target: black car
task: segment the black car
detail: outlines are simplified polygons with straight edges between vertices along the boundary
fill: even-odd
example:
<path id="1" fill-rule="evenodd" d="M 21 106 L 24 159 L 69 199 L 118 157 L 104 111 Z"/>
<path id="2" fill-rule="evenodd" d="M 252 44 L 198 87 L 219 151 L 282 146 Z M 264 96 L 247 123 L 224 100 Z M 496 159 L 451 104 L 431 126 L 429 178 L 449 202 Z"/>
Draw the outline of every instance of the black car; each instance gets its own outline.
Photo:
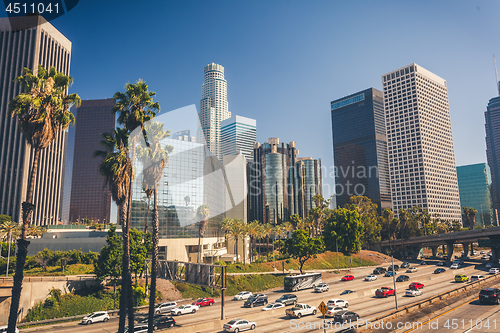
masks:
<path id="1" fill-rule="evenodd" d="M 389 266 L 387 270 L 388 271 L 394 271 L 392 270 L 397 271 L 399 270 L 399 266 L 397 265 L 392 265 L 394 266 Z"/>
<path id="2" fill-rule="evenodd" d="M 350 290 L 345 290 L 341 292 L 340 295 L 345 295 L 353 293 L 357 292 L 356 291 Z"/>
<path id="3" fill-rule="evenodd" d="M 297 303 L 298 301 L 298 299 L 296 295 L 292 294 L 285 294 L 275 301 L 278 302 L 282 303 L 285 305 L 293 305 Z"/>
<path id="4" fill-rule="evenodd" d="M 409 281 L 409 276 L 405 275 L 401 275 L 397 277 L 396 282 L 402 282 Z"/>
<path id="5" fill-rule="evenodd" d="M 258 306 L 267 305 L 268 301 L 268 299 L 267 294 L 266 296 L 252 297 L 249 298 L 245 301 L 244 306 L 245 307 L 251 307 Z"/>
<path id="6" fill-rule="evenodd" d="M 149 320 L 148 316 L 146 314 L 146 317 L 142 319 L 136 319 L 139 324 L 142 324 L 147 325 Z M 153 317 L 153 321 L 157 320 L 158 318 L 165 317 L 165 315 L 159 314 L 154 314 Z"/>
<path id="7" fill-rule="evenodd" d="M 437 268 L 434 272 L 434 274 L 438 274 L 442 273 L 446 271 L 444 268 Z"/>
<path id="8" fill-rule="evenodd" d="M 401 268 L 409 268 L 410 266 L 411 265 L 407 262 L 403 262 L 401 265 Z"/>
<path id="9" fill-rule="evenodd" d="M 382 267 L 378 267 L 374 269 L 373 274 L 377 275 L 384 274 L 386 273 L 386 269 Z"/>
<path id="10" fill-rule="evenodd" d="M 482 290 L 481 290 L 479 294 L 479 299 L 481 304 L 486 303 L 500 304 L 500 289 L 494 288 L 487 288 Z"/>
<path id="11" fill-rule="evenodd" d="M 337 322 L 347 322 L 351 321 L 352 322 L 357 321 L 357 320 L 360 316 L 357 314 L 353 312 L 349 311 L 339 311 L 335 313 L 334 317 L 334 321 Z"/>
<path id="12" fill-rule="evenodd" d="M 154 330 L 156 330 L 164 328 L 169 328 L 173 326 L 175 326 L 175 319 L 174 319 L 170 316 L 164 316 L 166 317 L 161 317 L 155 320 L 153 324 Z"/>

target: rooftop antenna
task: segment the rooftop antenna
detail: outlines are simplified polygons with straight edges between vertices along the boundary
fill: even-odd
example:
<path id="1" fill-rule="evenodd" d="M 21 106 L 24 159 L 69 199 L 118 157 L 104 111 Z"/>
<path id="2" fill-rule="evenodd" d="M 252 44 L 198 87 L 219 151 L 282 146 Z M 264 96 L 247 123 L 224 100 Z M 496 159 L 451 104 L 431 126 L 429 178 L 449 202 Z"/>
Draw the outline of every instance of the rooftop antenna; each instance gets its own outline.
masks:
<path id="1" fill-rule="evenodd" d="M 496 80 L 497 90 L 499 94 L 500 97 L 500 88 L 499 83 L 497 70 L 495 57 L 493 53 L 494 64 L 495 70 Z"/>

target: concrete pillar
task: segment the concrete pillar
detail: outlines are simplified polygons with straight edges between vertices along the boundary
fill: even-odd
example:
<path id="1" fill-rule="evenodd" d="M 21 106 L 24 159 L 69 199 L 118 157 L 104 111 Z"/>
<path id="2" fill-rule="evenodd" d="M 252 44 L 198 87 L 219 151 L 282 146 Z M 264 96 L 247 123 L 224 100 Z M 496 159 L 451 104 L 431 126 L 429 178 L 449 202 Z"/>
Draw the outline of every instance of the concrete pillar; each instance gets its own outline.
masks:
<path id="1" fill-rule="evenodd" d="M 470 255 L 472 258 L 474 250 L 473 249 L 473 243 L 471 243 L 470 246 Z"/>
<path id="2" fill-rule="evenodd" d="M 491 247 L 492 256 L 491 259 L 493 262 L 494 263 L 498 263 L 499 259 L 499 251 L 500 249 L 495 247 Z"/>
<path id="3" fill-rule="evenodd" d="M 432 257 L 436 257 L 437 256 L 438 246 L 433 246 L 431 247 L 432 253 Z"/>
<path id="4" fill-rule="evenodd" d="M 471 245 L 471 243 L 462 243 L 464 254 L 464 256 L 467 256 L 469 252 L 469 245 Z"/>
<path id="5" fill-rule="evenodd" d="M 446 241 L 447 249 L 447 253 L 448 261 L 452 261 L 453 259 L 454 241 Z"/>

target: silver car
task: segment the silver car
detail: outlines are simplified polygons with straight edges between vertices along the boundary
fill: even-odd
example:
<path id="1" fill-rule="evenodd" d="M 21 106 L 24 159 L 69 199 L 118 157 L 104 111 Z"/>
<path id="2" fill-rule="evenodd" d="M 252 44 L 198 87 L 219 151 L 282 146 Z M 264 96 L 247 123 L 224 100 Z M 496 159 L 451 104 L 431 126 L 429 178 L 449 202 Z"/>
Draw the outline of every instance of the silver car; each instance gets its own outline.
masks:
<path id="1" fill-rule="evenodd" d="M 99 312 L 94 312 L 86 316 L 82 319 L 82 324 L 90 324 L 98 322 L 107 322 L 110 318 L 110 317 L 106 311 L 97 311 Z"/>
<path id="2" fill-rule="evenodd" d="M 315 293 L 316 292 L 324 292 L 329 291 L 329 285 L 326 283 L 322 283 L 318 285 L 314 288 Z"/>
<path id="3" fill-rule="evenodd" d="M 173 309 L 177 307 L 177 303 L 175 302 L 163 302 L 165 303 L 158 304 L 155 308 L 155 314 L 161 314 L 159 313 L 169 312 Z"/>
<path id="4" fill-rule="evenodd" d="M 233 299 L 236 300 L 243 300 L 247 299 L 252 296 L 252 292 L 248 291 L 243 291 L 235 295 Z"/>
<path id="5" fill-rule="evenodd" d="M 255 322 L 253 322 L 241 319 L 235 319 L 237 320 L 232 320 L 229 322 L 223 325 L 223 328 L 225 332 L 235 332 L 235 333 L 246 330 L 254 330 L 257 326 Z"/>

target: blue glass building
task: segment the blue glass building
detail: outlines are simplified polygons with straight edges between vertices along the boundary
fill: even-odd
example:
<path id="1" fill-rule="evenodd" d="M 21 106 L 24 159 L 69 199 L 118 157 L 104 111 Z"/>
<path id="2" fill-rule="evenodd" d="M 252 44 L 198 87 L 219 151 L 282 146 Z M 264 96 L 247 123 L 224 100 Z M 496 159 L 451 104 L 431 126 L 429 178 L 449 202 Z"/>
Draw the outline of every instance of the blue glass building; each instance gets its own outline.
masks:
<path id="1" fill-rule="evenodd" d="M 485 114 L 486 146 L 487 161 L 491 171 L 491 179 L 492 183 L 491 188 L 491 193 L 493 209 L 493 213 L 496 221 L 498 220 L 498 214 L 500 207 L 500 197 L 499 199 L 500 191 L 500 96 L 490 99 Z"/>

